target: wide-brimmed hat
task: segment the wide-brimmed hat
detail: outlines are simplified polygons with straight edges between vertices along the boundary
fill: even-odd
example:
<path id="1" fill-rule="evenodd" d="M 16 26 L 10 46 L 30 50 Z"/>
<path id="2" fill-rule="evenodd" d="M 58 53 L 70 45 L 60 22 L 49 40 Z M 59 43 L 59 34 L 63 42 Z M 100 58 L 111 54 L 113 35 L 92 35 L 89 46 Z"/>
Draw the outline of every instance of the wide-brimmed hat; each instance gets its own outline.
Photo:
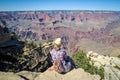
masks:
<path id="1" fill-rule="evenodd" d="M 62 42 L 61 38 L 56 38 L 54 42 L 53 43 L 57 45 L 61 45 L 62 43 Z"/>

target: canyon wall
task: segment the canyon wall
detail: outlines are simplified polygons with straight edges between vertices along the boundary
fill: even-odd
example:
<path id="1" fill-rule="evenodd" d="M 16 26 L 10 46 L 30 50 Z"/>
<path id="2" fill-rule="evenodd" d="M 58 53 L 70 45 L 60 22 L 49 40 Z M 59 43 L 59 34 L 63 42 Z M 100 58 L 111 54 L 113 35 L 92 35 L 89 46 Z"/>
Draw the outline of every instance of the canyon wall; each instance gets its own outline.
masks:
<path id="1" fill-rule="evenodd" d="M 9 28 L 10 31 L 12 31 L 16 32 L 17 35 L 24 39 L 36 41 L 40 41 L 53 40 L 58 37 L 61 37 L 63 40 L 64 47 L 67 49 L 70 54 L 75 52 L 79 50 L 86 50 L 84 51 L 94 50 L 102 54 L 112 55 L 112 53 L 116 55 L 120 53 L 118 53 L 120 49 L 120 32 L 119 34 L 120 28 L 120 12 L 114 11 L 61 11 L 57 10 L 59 11 L 27 11 L 7 12 L 0 12 L 0 23 L 5 26 Z"/>

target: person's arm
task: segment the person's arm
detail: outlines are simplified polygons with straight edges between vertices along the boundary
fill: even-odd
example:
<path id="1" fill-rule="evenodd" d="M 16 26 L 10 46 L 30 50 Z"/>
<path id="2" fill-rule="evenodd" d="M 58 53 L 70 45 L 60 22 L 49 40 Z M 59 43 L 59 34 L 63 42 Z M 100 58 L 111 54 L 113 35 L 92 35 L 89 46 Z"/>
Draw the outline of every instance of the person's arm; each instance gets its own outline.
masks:
<path id="1" fill-rule="evenodd" d="M 63 58 L 61 58 L 65 61 L 67 57 L 67 54 L 65 50 L 63 52 Z"/>
<path id="2" fill-rule="evenodd" d="M 53 50 L 51 51 L 50 52 L 50 53 L 52 60 L 51 62 L 54 64 L 54 62 L 56 58 L 55 59 L 55 54 Z"/>

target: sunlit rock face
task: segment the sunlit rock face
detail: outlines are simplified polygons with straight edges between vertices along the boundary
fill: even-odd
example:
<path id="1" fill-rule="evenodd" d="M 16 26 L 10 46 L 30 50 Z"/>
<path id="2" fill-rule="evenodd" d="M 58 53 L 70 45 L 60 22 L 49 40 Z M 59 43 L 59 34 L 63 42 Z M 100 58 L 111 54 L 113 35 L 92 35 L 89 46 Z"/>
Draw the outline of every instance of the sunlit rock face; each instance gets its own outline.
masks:
<path id="1" fill-rule="evenodd" d="M 116 57 L 113 57 L 100 55 L 97 53 L 93 51 L 89 51 L 87 54 L 87 57 L 91 59 L 91 60 L 94 64 L 94 66 L 101 67 L 101 65 L 104 69 L 105 70 L 104 75 L 104 79 L 107 80 L 114 80 L 112 79 L 116 80 L 119 80 L 120 78 L 120 74 L 119 76 L 120 72 L 120 70 L 116 67 L 120 67 L 120 58 Z"/>
<path id="2" fill-rule="evenodd" d="M 60 74 L 54 71 L 50 71 L 48 70 L 42 73 L 38 72 L 23 71 L 17 73 L 9 72 L 0 72 L 0 79 L 3 80 L 10 80 L 8 79 L 15 80 L 57 80 L 55 79 L 62 80 L 74 80 L 74 79 L 78 80 L 82 79 L 87 80 L 100 80 L 100 76 L 96 75 L 92 75 L 84 71 L 83 69 L 79 68 L 80 69 L 75 69 L 66 74 L 62 75 L 64 74 Z M 71 76 L 75 74 L 76 74 L 75 76 Z"/>

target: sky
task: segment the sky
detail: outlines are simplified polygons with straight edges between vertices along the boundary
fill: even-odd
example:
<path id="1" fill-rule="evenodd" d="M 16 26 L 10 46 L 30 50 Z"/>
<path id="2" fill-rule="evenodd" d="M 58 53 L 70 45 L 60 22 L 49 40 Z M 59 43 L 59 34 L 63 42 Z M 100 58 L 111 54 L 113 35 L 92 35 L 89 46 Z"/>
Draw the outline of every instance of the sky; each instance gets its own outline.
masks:
<path id="1" fill-rule="evenodd" d="M 26 11 L 33 10 L 31 11 L 38 10 L 105 10 L 116 11 L 120 11 L 120 0 L 0 0 L 0 11 Z"/>

